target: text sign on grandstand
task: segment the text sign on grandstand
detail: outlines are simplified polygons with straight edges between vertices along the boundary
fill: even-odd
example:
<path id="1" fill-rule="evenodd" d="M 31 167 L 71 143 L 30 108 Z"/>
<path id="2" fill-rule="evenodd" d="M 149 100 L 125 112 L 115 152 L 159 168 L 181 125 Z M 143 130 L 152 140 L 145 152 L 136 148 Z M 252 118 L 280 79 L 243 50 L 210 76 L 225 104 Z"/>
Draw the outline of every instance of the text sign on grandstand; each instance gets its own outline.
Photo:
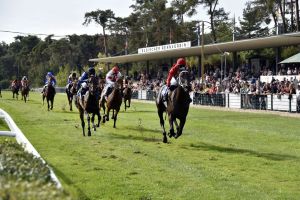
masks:
<path id="1" fill-rule="evenodd" d="M 151 47 L 141 48 L 138 49 L 138 54 L 142 54 L 147 53 L 157 52 L 169 50 L 178 49 L 187 48 L 191 47 L 191 41 L 186 41 L 188 42 L 177 43 L 164 45 Z"/>

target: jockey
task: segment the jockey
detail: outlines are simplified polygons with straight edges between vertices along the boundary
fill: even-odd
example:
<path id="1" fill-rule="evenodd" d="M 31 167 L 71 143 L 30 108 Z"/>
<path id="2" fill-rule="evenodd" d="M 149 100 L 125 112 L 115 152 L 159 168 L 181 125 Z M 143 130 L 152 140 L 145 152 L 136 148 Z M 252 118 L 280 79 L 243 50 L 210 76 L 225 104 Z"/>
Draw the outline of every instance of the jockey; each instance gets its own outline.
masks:
<path id="1" fill-rule="evenodd" d="M 56 79 L 53 74 L 52 72 L 48 72 L 46 76 L 45 82 L 45 86 L 47 86 L 49 82 L 50 80 L 50 82 L 54 87 L 56 84 Z"/>
<path id="2" fill-rule="evenodd" d="M 28 85 L 28 78 L 25 76 L 23 76 L 21 80 L 21 86 L 23 87 L 27 85 Z"/>
<path id="3" fill-rule="evenodd" d="M 114 87 L 114 85 L 117 79 L 121 77 L 122 75 L 119 70 L 118 66 L 114 66 L 106 75 L 106 82 L 101 96 L 101 100 L 104 97 L 107 101 L 107 98 L 109 94 L 110 90 L 111 92 L 110 88 Z"/>
<path id="4" fill-rule="evenodd" d="M 184 58 L 179 58 L 176 63 L 176 64 L 173 65 L 169 72 L 167 79 L 167 84 L 168 88 L 172 91 L 177 87 L 177 83 L 176 79 L 180 72 L 186 70 L 186 62 Z"/>
<path id="5" fill-rule="evenodd" d="M 77 81 L 77 76 L 75 72 L 71 73 L 70 74 L 68 77 L 66 88 L 68 89 L 71 83 L 72 84 L 76 79 Z"/>
<path id="6" fill-rule="evenodd" d="M 163 101 L 166 106 L 167 101 L 168 93 L 169 95 L 169 90 L 172 91 L 176 88 L 178 83 L 177 82 L 176 78 L 177 78 L 180 72 L 186 70 L 186 62 L 184 58 L 179 58 L 175 64 L 172 67 L 169 72 L 166 83 L 168 89 L 165 92 L 163 96 Z"/>
<path id="7" fill-rule="evenodd" d="M 53 74 L 52 72 L 47 72 L 47 74 L 45 78 L 45 84 L 41 93 L 44 93 L 46 88 L 49 83 L 54 87 L 56 84 L 56 79 Z"/>
<path id="8" fill-rule="evenodd" d="M 76 80 L 77 79 L 77 75 L 76 72 L 72 72 L 74 73 L 70 73 L 69 78 L 68 76 L 67 84 L 69 84 Z"/>
<path id="9" fill-rule="evenodd" d="M 94 67 L 90 67 L 88 70 L 88 72 L 83 72 L 77 84 L 77 88 L 78 92 L 77 95 L 84 95 L 86 92 L 88 88 L 86 87 L 88 86 L 87 83 L 89 77 L 91 76 L 95 76 L 96 74 Z"/>

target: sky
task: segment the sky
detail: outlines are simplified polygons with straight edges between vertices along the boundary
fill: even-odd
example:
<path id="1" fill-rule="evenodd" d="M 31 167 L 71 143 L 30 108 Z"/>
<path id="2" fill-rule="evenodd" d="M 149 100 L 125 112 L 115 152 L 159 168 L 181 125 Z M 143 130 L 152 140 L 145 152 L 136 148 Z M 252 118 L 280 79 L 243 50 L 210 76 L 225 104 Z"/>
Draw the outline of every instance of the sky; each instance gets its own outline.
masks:
<path id="1" fill-rule="evenodd" d="M 75 34 L 86 34 L 91 35 L 103 32 L 100 26 L 93 23 L 87 26 L 81 25 L 84 21 L 84 13 L 99 9 L 102 10 L 111 9 L 117 17 L 128 17 L 132 11 L 130 5 L 134 4 L 135 0 L 50 0 L 0 0 L 0 41 L 3 41 L 10 44 L 18 34 L 6 33 L 1 31 L 10 31 L 39 34 L 52 34 L 60 36 Z M 242 16 L 242 12 L 247 0 L 219 0 L 219 6 L 224 8 L 226 12 L 230 12 L 230 17 L 236 16 L 236 18 Z M 194 19 L 209 20 L 203 8 L 199 7 L 197 15 L 192 18 Z"/>

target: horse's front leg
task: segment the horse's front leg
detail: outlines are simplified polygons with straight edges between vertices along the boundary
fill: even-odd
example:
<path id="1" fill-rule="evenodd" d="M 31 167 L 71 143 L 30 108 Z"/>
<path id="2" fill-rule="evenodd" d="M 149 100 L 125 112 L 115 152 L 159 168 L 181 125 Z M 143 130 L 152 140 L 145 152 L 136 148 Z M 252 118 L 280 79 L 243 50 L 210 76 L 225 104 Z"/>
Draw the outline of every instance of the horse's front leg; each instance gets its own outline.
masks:
<path id="1" fill-rule="evenodd" d="M 116 128 L 116 123 L 117 117 L 119 110 L 116 109 L 115 114 L 113 120 L 114 118 L 114 124 L 113 128 Z"/>
<path id="2" fill-rule="evenodd" d="M 69 96 L 69 101 L 70 111 L 72 111 L 72 108 L 73 96 Z"/>
<path id="3" fill-rule="evenodd" d="M 96 126 L 94 122 L 95 120 L 95 113 L 93 113 L 91 118 L 92 124 L 94 131 L 96 131 Z"/>
<path id="4" fill-rule="evenodd" d="M 158 113 L 160 120 L 160 124 L 163 130 L 163 143 L 167 143 L 167 139 L 166 134 L 164 123 L 163 115 L 163 111 L 160 111 L 159 109 Z"/>
<path id="5" fill-rule="evenodd" d="M 112 118 L 110 119 L 114 119 L 115 115 L 115 111 L 116 110 L 112 109 L 113 114 L 112 112 Z"/>
<path id="6" fill-rule="evenodd" d="M 110 109 L 107 108 L 106 111 L 106 115 L 105 118 L 106 116 L 106 121 L 109 121 L 109 117 Z"/>
<path id="7" fill-rule="evenodd" d="M 98 109 L 96 115 L 97 113 L 98 120 L 97 127 L 100 127 L 101 116 L 100 113 L 100 109 Z"/>
<path id="8" fill-rule="evenodd" d="M 50 100 L 47 99 L 48 112 L 49 110 L 50 112 L 50 102 L 51 104 Z"/>
<path id="9" fill-rule="evenodd" d="M 126 112 L 126 107 L 127 107 L 126 103 L 126 99 L 124 97 L 124 102 L 125 110 Z"/>
<path id="10" fill-rule="evenodd" d="M 90 123 L 90 119 L 91 121 L 89 113 L 85 112 L 87 116 L 88 128 L 88 136 L 91 136 Z"/>
<path id="11" fill-rule="evenodd" d="M 178 138 L 182 133 L 186 120 L 186 118 L 180 120 L 179 130 L 178 130 L 176 135 L 175 138 Z"/>
<path id="12" fill-rule="evenodd" d="M 131 103 L 131 99 L 128 99 L 128 106 L 126 107 L 130 108 Z"/>
<path id="13" fill-rule="evenodd" d="M 173 124 L 174 120 L 172 114 L 170 114 L 168 115 L 170 128 L 169 134 L 168 132 L 169 137 L 175 137 L 174 127 Z"/>
<path id="14" fill-rule="evenodd" d="M 85 128 L 84 115 L 84 111 L 83 110 L 79 110 L 80 114 L 81 124 L 83 132 L 83 136 L 85 136 Z"/>

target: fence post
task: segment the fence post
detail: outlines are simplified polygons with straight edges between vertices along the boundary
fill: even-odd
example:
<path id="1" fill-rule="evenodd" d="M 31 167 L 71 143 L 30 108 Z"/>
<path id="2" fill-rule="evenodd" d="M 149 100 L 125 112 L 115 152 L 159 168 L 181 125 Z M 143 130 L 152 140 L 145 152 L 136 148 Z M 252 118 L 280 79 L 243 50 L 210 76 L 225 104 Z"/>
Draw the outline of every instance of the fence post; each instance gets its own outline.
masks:
<path id="1" fill-rule="evenodd" d="M 273 112 L 273 92 L 271 95 L 271 109 Z"/>
<path id="2" fill-rule="evenodd" d="M 228 105 L 227 103 L 228 107 L 229 109 L 230 107 L 229 94 L 231 93 L 228 93 L 227 95 Z"/>
<path id="3" fill-rule="evenodd" d="M 292 98 L 289 97 L 288 100 L 289 98 L 289 112 L 291 112 L 291 102 Z"/>

